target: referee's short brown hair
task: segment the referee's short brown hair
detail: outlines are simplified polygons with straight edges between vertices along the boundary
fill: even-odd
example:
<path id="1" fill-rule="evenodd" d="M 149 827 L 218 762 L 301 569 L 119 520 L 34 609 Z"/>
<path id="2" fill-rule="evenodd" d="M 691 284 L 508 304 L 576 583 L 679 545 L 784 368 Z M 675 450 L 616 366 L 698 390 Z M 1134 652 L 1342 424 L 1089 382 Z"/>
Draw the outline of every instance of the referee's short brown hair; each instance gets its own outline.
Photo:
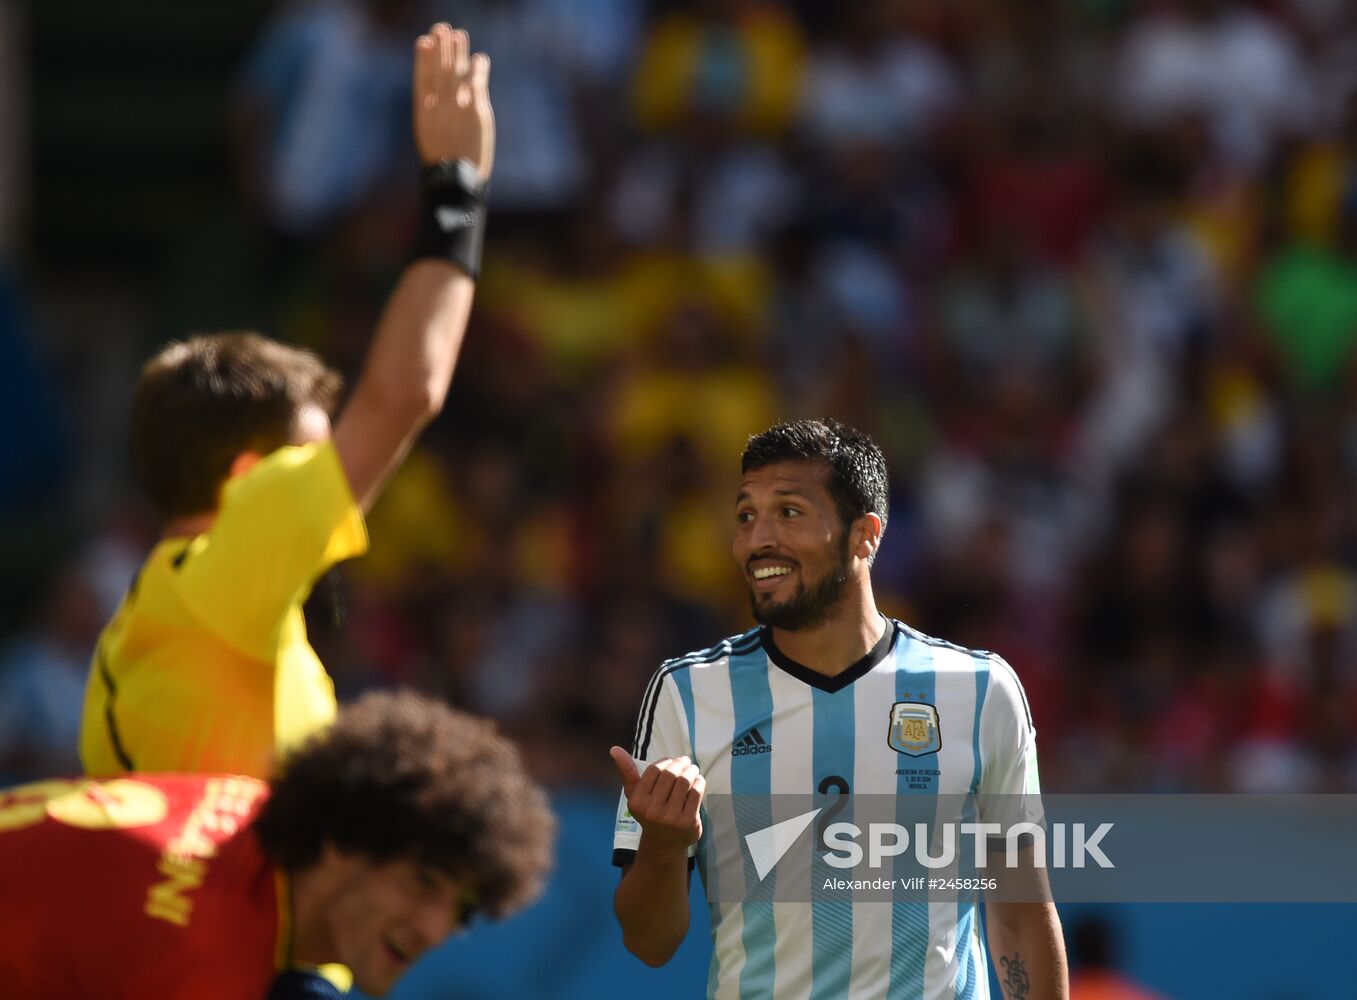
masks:
<path id="1" fill-rule="evenodd" d="M 133 459 L 139 482 L 163 519 L 214 512 L 221 487 L 236 456 L 247 450 L 266 454 L 293 441 L 299 412 L 307 405 L 316 405 L 329 414 L 336 404 L 343 381 L 312 352 L 275 341 L 253 332 L 233 331 L 198 335 L 168 345 L 144 366 L 135 392 L 131 422 Z"/>

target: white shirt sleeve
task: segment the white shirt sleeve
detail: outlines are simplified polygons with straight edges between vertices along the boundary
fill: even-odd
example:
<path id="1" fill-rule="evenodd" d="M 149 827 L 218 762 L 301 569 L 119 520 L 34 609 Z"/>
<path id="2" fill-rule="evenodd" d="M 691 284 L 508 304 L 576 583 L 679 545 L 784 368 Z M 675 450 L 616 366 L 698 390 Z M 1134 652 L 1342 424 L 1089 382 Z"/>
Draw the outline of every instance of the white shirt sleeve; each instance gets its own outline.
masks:
<path id="1" fill-rule="evenodd" d="M 662 667 L 652 679 L 643 698 L 634 743 L 630 750 L 639 770 L 643 775 L 649 763 L 669 757 L 683 756 L 694 757 L 690 743 L 685 711 L 670 671 Z M 613 863 L 619 866 L 631 863 L 641 839 L 641 827 L 628 810 L 625 793 L 620 793 L 617 811 L 614 838 Z M 689 849 L 690 858 L 695 852 L 695 845 Z"/>
<path id="2" fill-rule="evenodd" d="M 980 735 L 982 767 L 979 789 L 979 811 L 982 820 L 1007 825 L 1020 822 L 1041 823 L 1044 815 L 1041 805 L 1035 733 L 1025 693 L 1012 667 L 998 655 L 990 654 L 991 670 L 981 713 Z"/>

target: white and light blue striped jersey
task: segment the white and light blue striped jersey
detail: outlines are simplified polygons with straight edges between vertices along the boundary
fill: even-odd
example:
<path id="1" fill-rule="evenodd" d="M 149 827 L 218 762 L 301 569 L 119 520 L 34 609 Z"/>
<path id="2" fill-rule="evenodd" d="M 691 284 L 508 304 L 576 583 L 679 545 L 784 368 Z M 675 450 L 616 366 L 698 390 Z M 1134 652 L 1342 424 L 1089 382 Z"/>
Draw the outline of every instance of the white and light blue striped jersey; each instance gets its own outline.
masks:
<path id="1" fill-rule="evenodd" d="M 863 659 L 832 679 L 796 663 L 775 647 L 770 630 L 758 628 L 701 652 L 666 662 L 650 681 L 641 707 L 632 754 L 640 761 L 687 754 L 698 764 L 707 782 L 707 803 L 713 809 L 723 796 L 844 794 L 888 796 L 1036 795 L 1038 788 L 1035 735 L 1024 692 L 1012 668 L 1001 657 L 933 639 L 897 621 L 888 621 L 881 640 Z M 716 891 L 711 879 L 730 875 L 727 865 L 714 863 L 710 818 L 695 853 L 710 904 L 714 947 L 707 996 L 721 1000 L 849 998 L 853 1000 L 983 1000 L 989 996 L 987 966 L 972 894 L 890 902 L 726 901 L 741 895 Z M 614 864 L 625 865 L 632 859 L 642 835 L 622 798 L 614 838 Z M 926 724 L 911 729 L 909 719 L 922 717 Z"/>

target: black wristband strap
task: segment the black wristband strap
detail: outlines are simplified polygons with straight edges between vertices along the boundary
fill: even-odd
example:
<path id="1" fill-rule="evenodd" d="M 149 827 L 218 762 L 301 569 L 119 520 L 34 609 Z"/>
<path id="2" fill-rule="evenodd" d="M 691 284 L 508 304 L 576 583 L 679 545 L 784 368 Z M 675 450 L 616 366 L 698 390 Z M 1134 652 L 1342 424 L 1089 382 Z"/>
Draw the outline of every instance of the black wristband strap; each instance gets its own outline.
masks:
<path id="1" fill-rule="evenodd" d="M 426 167 L 422 174 L 420 219 L 415 248 L 416 257 L 433 257 L 449 261 L 475 279 L 479 277 L 485 226 L 485 185 L 471 161 L 445 159 Z"/>

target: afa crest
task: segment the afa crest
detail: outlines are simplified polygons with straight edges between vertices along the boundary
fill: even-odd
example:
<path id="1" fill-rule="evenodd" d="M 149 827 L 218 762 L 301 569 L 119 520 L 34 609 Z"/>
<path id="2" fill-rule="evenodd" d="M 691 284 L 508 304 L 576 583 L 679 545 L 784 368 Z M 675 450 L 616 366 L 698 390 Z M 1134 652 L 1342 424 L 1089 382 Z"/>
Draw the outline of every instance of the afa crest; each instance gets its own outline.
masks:
<path id="1" fill-rule="evenodd" d="M 888 733 L 888 744 L 893 750 L 906 755 L 917 757 L 938 752 L 942 748 L 938 711 L 933 705 L 913 702 L 898 702 L 892 705 Z"/>

